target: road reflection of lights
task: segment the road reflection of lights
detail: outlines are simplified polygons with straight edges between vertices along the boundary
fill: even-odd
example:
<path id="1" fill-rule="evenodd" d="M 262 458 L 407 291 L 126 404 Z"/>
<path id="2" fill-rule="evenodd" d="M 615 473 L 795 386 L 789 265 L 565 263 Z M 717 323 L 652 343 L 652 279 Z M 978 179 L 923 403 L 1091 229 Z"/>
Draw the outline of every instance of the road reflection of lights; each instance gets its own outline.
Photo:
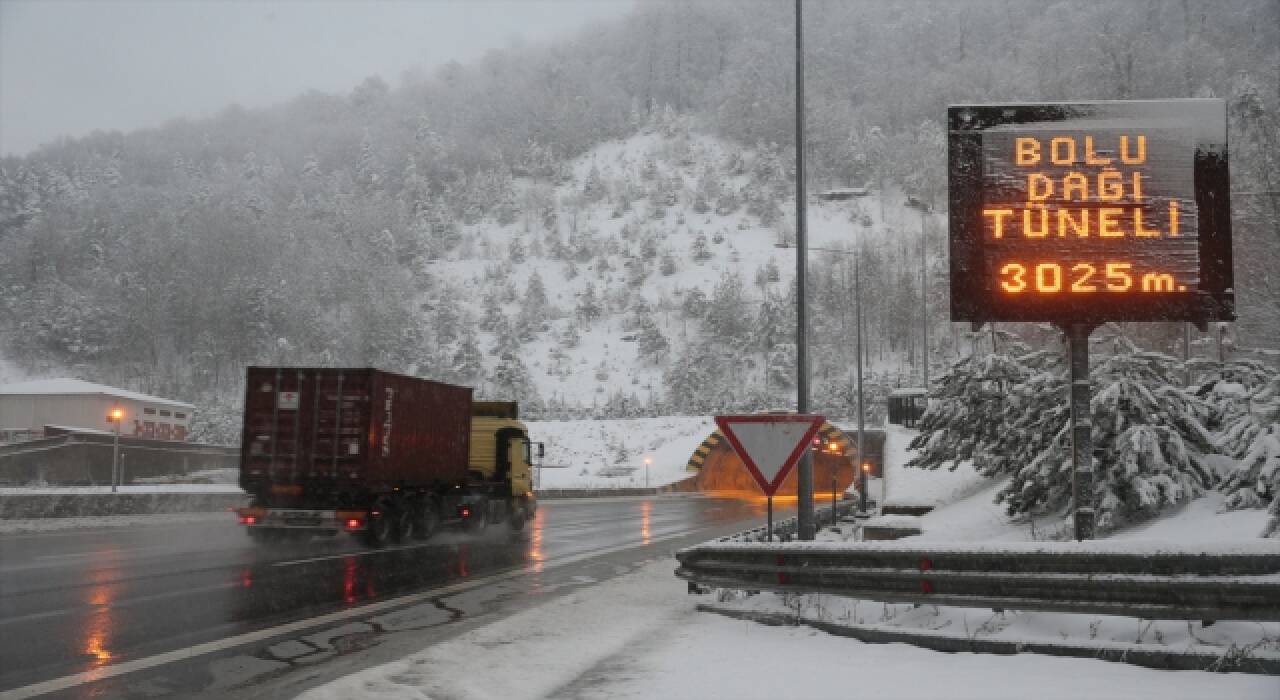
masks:
<path id="1" fill-rule="evenodd" d="M 112 617 L 111 613 L 112 591 L 108 586 L 96 586 L 90 593 L 90 603 L 99 608 L 93 614 L 85 631 L 85 637 L 83 653 L 92 658 L 92 667 L 97 668 L 106 664 L 114 657 L 108 647 L 112 629 Z"/>
<path id="2" fill-rule="evenodd" d="M 353 604 L 356 600 L 356 576 L 358 563 L 356 557 L 345 557 L 344 562 L 343 599 L 346 604 Z"/>
<path id="3" fill-rule="evenodd" d="M 545 517 L 545 510 L 539 509 L 530 523 L 531 528 L 530 541 L 530 548 L 528 553 L 528 557 L 533 563 L 533 572 L 541 572 L 544 568 L 545 556 L 543 550 L 543 544 Z"/>
<path id="4" fill-rule="evenodd" d="M 642 543 L 646 545 L 650 544 L 651 538 L 651 520 L 652 502 L 647 500 L 641 504 L 641 529 Z"/>
<path id="5" fill-rule="evenodd" d="M 241 573 L 240 582 L 242 587 L 247 589 L 253 587 L 253 574 L 252 569 L 246 568 Z"/>
<path id="6" fill-rule="evenodd" d="M 457 548 L 456 552 L 457 556 L 458 572 L 458 576 L 464 578 L 469 577 L 469 547 L 464 544 Z"/>

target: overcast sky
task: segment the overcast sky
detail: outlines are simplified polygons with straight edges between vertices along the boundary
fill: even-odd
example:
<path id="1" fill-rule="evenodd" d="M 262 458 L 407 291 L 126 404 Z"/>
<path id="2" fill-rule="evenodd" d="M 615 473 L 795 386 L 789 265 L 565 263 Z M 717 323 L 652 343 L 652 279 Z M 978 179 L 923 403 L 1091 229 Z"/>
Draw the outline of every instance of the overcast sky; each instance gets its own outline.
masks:
<path id="1" fill-rule="evenodd" d="M 97 129 L 130 129 L 158 125 L 172 117 L 209 115 L 234 102 L 250 108 L 279 102 L 310 89 L 345 93 L 369 75 L 379 75 L 396 86 L 405 70 L 415 66 L 431 69 L 453 59 L 465 62 L 519 37 L 533 42 L 570 35 L 591 22 L 623 16 L 634 0 L 169 0 L 0 0 L 0 154 L 20 155 L 61 135 L 80 136 Z"/>

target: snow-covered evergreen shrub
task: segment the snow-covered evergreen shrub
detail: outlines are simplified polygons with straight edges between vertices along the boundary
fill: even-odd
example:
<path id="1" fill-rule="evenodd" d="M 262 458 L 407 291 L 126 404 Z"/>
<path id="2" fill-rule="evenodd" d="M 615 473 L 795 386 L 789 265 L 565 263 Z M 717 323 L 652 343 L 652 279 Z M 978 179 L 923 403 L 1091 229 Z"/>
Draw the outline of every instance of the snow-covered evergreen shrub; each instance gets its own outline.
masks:
<path id="1" fill-rule="evenodd" d="M 1005 426 L 1009 400 L 1013 395 L 1010 389 L 1030 380 L 1032 369 L 1018 359 L 1024 353 L 1006 352 L 983 357 L 962 359 L 937 380 L 937 388 L 931 397 L 931 408 L 920 420 L 920 433 L 910 445 L 916 452 L 907 466 L 934 469 L 945 465 L 953 471 L 962 461 L 988 457 L 992 449 L 998 442 Z"/>
<path id="2" fill-rule="evenodd" d="M 921 433 L 911 444 L 919 452 L 907 465 L 926 468 L 951 467 L 967 459 L 984 475 L 1011 477 L 995 499 L 1005 504 L 1009 515 L 1057 511 L 1071 506 L 1071 439 L 1068 385 L 1062 355 L 1051 352 L 1020 354 L 1015 350 L 961 361 L 942 377 L 930 408 L 921 421 Z M 1217 478 L 1205 458 L 1214 448 L 1213 436 L 1206 424 L 1212 414 L 1210 405 L 1179 385 L 1183 364 L 1170 356 L 1142 351 L 1123 338 L 1117 338 L 1110 354 L 1099 358 L 1091 368 L 1094 469 L 1093 503 L 1100 532 L 1144 519 L 1194 498 L 1215 485 Z"/>
<path id="3" fill-rule="evenodd" d="M 1245 410 L 1239 412 L 1226 422 L 1220 435 L 1220 446 L 1224 453 L 1237 461 L 1235 467 L 1226 477 L 1222 489 L 1227 495 L 1225 507 L 1231 509 L 1264 507 L 1270 501 L 1274 515 L 1280 515 L 1280 373 L 1273 373 L 1269 380 L 1248 393 L 1245 400 Z"/>

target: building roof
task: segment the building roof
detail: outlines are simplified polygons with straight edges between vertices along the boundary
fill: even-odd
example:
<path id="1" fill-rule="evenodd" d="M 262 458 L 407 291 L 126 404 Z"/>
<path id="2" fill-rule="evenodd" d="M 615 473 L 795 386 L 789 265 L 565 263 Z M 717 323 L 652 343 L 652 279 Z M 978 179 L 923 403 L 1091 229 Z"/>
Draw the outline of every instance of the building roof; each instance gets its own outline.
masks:
<path id="1" fill-rule="evenodd" d="M 0 385 L 0 395 L 27 396 L 69 395 L 102 395 L 134 401 L 184 408 L 191 410 L 196 409 L 193 404 L 153 396 L 72 378 L 55 378 Z"/>

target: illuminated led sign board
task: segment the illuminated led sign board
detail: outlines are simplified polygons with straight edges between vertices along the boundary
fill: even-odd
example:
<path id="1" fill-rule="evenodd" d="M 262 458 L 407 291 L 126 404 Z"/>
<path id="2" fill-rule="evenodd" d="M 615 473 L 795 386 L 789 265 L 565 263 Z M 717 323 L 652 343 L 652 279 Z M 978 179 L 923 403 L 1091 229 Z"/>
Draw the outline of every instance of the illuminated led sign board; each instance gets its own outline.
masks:
<path id="1" fill-rule="evenodd" d="M 1225 104 L 1215 99 L 1047 104 L 965 105 L 949 107 L 949 156 L 950 262 L 952 319 L 958 321 L 1029 321 L 1070 322 L 1230 320 L 1234 318 Z"/>

